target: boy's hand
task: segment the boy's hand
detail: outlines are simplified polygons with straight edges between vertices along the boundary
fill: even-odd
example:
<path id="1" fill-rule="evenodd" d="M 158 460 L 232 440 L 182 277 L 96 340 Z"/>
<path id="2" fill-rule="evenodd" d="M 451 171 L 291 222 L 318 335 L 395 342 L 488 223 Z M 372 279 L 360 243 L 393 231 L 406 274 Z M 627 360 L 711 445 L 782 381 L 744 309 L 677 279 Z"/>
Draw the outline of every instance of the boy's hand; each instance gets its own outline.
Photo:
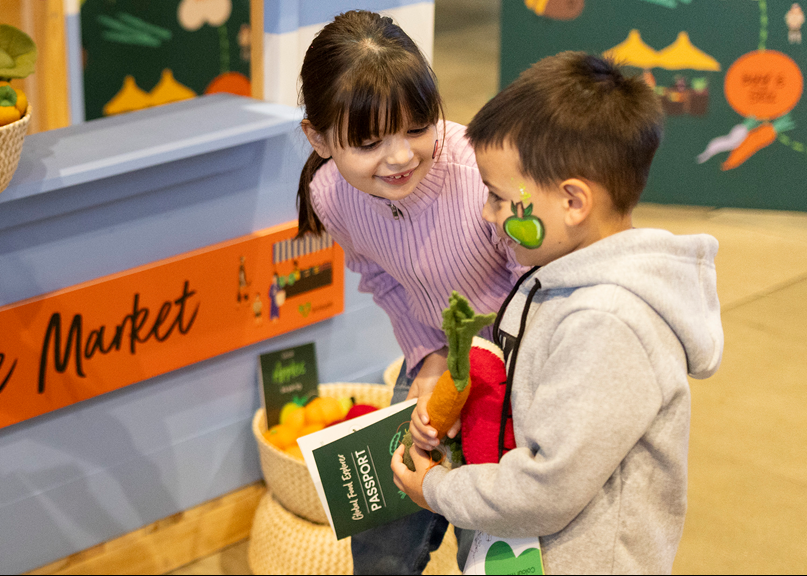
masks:
<path id="1" fill-rule="evenodd" d="M 403 461 L 403 457 L 405 445 L 401 444 L 393 454 L 390 466 L 394 474 L 393 480 L 396 486 L 410 497 L 416 504 L 425 509 L 433 511 L 426 502 L 422 489 L 422 484 L 426 474 L 433 464 L 433 463 L 428 453 L 414 446 L 410 447 L 410 454 L 417 469 L 413 472 L 409 470 Z"/>

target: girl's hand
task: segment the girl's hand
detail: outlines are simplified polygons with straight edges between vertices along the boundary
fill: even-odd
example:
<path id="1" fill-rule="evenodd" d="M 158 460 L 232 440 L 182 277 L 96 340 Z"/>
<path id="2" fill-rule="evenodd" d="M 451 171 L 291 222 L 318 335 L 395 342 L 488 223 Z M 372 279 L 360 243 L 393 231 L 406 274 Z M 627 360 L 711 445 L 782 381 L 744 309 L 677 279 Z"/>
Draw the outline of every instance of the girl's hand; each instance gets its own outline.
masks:
<path id="1" fill-rule="evenodd" d="M 447 347 L 430 354 L 424 358 L 423 364 L 418 374 L 413 381 L 406 399 L 417 398 L 426 395 L 430 395 L 441 375 L 448 369 L 447 360 Z"/>
<path id="2" fill-rule="evenodd" d="M 412 414 L 412 418 L 409 429 L 412 435 L 415 446 L 428 452 L 436 448 L 440 441 L 437 437 L 437 432 L 435 428 L 429 425 L 429 416 L 427 410 L 427 404 L 432 394 L 418 397 L 418 402 Z M 460 430 L 461 422 L 459 418 L 453 425 L 446 435 L 450 438 L 454 438 Z"/>
<path id="3" fill-rule="evenodd" d="M 411 472 L 403 462 L 403 456 L 405 445 L 401 444 L 393 454 L 390 466 L 394 474 L 393 480 L 396 486 L 410 497 L 416 504 L 425 509 L 432 511 L 425 499 L 422 489 L 422 484 L 426 474 L 431 467 L 433 463 L 428 453 L 414 446 L 410 450 L 410 454 L 414 462 L 416 470 Z"/>
<path id="4" fill-rule="evenodd" d="M 447 347 L 430 354 L 425 358 L 421 369 L 411 387 L 407 399 L 418 398 L 418 404 L 413 412 L 410 428 L 415 445 L 422 450 L 430 451 L 438 445 L 437 432 L 429 423 L 429 418 L 426 406 L 440 376 L 448 369 L 447 360 Z M 457 420 L 448 433 L 449 437 L 453 438 L 458 433 L 461 421 Z"/>

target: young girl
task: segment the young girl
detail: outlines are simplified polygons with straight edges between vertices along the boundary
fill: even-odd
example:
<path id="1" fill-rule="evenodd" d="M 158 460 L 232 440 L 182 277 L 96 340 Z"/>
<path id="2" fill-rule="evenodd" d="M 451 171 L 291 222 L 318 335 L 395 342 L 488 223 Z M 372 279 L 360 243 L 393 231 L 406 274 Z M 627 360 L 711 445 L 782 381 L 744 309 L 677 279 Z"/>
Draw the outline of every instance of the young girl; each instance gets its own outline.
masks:
<path id="1" fill-rule="evenodd" d="M 523 271 L 491 226 L 480 217 L 488 193 L 478 173 L 474 153 L 466 139 L 464 126 L 442 120 L 442 107 L 434 73 L 413 41 L 389 18 L 364 10 L 344 13 L 322 29 L 307 51 L 301 71 L 301 97 L 307 114 L 301 125 L 314 150 L 303 168 L 298 191 L 299 234 L 328 232 L 344 250 L 347 267 L 361 275 L 359 290 L 372 293 L 375 301 L 389 316 L 396 337 L 406 358 L 396 385 L 393 403 L 418 396 L 420 411 L 440 376 L 447 368 L 442 312 L 453 289 L 465 295 L 478 313 L 495 312 Z M 448 524 L 444 518 L 425 511 L 351 538 L 356 574 L 418 574 L 426 567 L 430 552 L 438 548 Z M 489 329 L 481 335 L 490 338 Z"/>

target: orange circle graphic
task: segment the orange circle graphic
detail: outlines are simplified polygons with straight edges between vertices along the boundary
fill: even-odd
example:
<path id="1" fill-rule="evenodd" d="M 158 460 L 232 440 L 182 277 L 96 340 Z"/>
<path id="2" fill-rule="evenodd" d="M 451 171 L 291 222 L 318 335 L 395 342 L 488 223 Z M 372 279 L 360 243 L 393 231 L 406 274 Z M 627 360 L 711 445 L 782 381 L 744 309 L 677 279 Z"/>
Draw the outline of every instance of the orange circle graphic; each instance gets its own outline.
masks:
<path id="1" fill-rule="evenodd" d="M 761 50 L 745 54 L 733 63 L 726 73 L 724 87 L 727 101 L 736 112 L 745 117 L 753 117 L 759 120 L 769 120 L 777 118 L 789 112 L 799 101 L 803 90 L 803 74 L 793 59 L 781 52 L 770 50 Z"/>

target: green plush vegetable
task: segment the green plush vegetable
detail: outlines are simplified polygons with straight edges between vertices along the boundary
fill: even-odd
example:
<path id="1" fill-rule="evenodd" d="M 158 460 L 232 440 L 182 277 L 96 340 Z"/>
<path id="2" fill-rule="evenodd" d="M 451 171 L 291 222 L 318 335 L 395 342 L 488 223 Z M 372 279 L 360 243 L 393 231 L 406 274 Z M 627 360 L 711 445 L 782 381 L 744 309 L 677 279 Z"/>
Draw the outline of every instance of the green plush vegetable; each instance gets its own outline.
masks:
<path id="1" fill-rule="evenodd" d="M 34 72 L 37 55 L 37 49 L 33 40 L 26 34 L 15 27 L 5 24 L 0 24 L 0 79 L 8 80 L 16 78 L 25 78 Z"/>

